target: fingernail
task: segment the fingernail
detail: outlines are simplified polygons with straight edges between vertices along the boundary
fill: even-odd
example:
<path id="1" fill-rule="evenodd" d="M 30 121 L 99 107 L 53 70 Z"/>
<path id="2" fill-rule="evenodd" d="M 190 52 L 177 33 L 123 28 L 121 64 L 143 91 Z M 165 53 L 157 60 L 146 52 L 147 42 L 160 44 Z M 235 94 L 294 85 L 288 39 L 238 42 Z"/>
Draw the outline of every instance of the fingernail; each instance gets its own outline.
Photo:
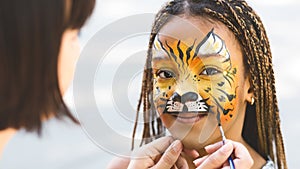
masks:
<path id="1" fill-rule="evenodd" d="M 210 149 L 214 147 L 219 144 L 221 145 L 223 143 L 221 141 L 219 142 L 205 146 L 204 148 L 205 150 Z"/>
<path id="2" fill-rule="evenodd" d="M 182 151 L 181 150 L 182 148 L 179 140 L 175 140 L 172 144 L 172 149 L 176 152 Z"/>
<path id="3" fill-rule="evenodd" d="M 202 158 L 199 158 L 193 161 L 194 165 L 197 165 L 199 161 L 201 161 Z"/>
<path id="4" fill-rule="evenodd" d="M 214 146 L 212 145 L 208 145 L 204 147 L 205 150 L 209 149 Z"/>

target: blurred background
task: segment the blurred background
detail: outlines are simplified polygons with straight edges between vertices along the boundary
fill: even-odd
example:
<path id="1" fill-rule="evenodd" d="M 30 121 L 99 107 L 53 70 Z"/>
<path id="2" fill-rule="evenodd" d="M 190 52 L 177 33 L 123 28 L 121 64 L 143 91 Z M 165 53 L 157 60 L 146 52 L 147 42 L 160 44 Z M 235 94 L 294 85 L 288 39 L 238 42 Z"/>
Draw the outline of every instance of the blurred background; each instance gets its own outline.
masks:
<path id="1" fill-rule="evenodd" d="M 71 87 L 64 98 L 74 113 L 84 125 L 81 127 L 73 124 L 67 120 L 61 121 L 51 119 L 45 122 L 43 132 L 41 138 L 34 134 L 28 134 L 23 131 L 19 131 L 12 139 L 5 149 L 3 157 L 0 161 L 0 169 L 17 169 L 21 168 L 28 169 L 40 168 L 47 169 L 93 169 L 104 168 L 115 155 L 121 155 L 130 150 L 130 142 L 135 114 L 134 111 L 137 102 L 141 84 L 141 70 L 143 66 L 145 56 L 142 56 L 146 50 L 149 36 L 146 34 L 141 34 L 122 40 L 110 49 L 104 58 L 100 61 L 101 56 L 93 59 L 101 63 L 96 70 L 93 90 L 94 94 L 93 96 L 97 104 L 98 112 L 91 108 L 93 105 L 89 102 L 85 91 L 79 91 L 80 99 L 76 99 L 76 107 L 74 103 L 73 88 Z M 300 139 L 300 127 L 299 118 L 297 114 L 300 91 L 300 72 L 299 74 L 300 57 L 298 53 L 300 35 L 299 31 L 300 23 L 299 11 L 300 5 L 300 0 L 249 0 L 248 2 L 261 17 L 268 34 L 273 54 L 273 63 L 275 72 L 277 92 L 281 117 L 281 122 L 286 150 L 287 160 L 289 168 L 300 168 L 300 163 L 297 157 L 298 153 L 297 139 Z M 97 0 L 97 4 L 94 12 L 91 18 L 85 27 L 81 30 L 80 39 L 84 50 L 91 40 L 98 41 L 94 37 L 104 28 L 122 18 L 136 14 L 151 13 L 156 13 L 166 1 L 164 0 Z M 135 63 L 131 61 L 135 59 L 137 66 L 131 69 L 137 70 L 128 83 L 127 90 L 127 96 L 129 108 L 127 112 L 120 111 L 120 107 L 111 93 L 116 94 L 116 77 L 121 70 L 124 62 Z M 118 150 L 114 152 L 103 143 L 98 141 L 95 137 L 109 141 L 110 144 L 115 145 Z M 105 131 L 102 126 L 105 122 L 116 134 L 126 139 L 118 139 L 118 137 L 113 137 L 109 131 Z M 135 23 L 139 25 L 144 24 L 150 32 L 151 23 Z M 103 121 L 99 122 L 95 115 L 100 115 Z M 136 137 L 140 136 L 140 126 Z M 141 56 L 141 59 L 136 60 L 135 56 Z M 99 45 L 106 42 L 100 41 Z"/>

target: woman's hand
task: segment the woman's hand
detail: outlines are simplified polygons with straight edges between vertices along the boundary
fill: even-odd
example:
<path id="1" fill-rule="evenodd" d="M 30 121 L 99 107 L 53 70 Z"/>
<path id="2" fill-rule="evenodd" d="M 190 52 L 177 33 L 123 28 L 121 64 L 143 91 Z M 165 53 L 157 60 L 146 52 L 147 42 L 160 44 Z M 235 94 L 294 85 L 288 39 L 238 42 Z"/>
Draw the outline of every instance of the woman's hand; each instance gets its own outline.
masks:
<path id="1" fill-rule="evenodd" d="M 159 169 L 168 169 L 173 167 L 174 166 L 181 169 L 187 169 L 188 165 L 186 161 L 183 157 L 179 156 L 182 151 L 183 147 L 182 143 L 178 140 L 175 140 L 171 137 L 164 137 L 156 140 L 146 145 L 145 145 L 133 152 L 132 158 L 129 164 L 128 168 L 131 169 L 137 169 L 135 168 L 144 169 L 152 168 Z"/>
<path id="2" fill-rule="evenodd" d="M 142 169 L 146 169 L 150 168 L 157 169 L 168 169 L 172 167 L 182 169 L 187 169 L 188 165 L 186 161 L 180 154 L 182 152 L 183 146 L 179 140 L 175 140 L 171 137 L 162 137 L 150 143 L 139 148 L 132 153 L 131 158 L 119 157 L 112 160 L 107 167 L 109 169 L 137 169 L 135 168 Z"/>
<path id="3" fill-rule="evenodd" d="M 232 141 L 227 139 L 225 145 L 222 144 L 222 142 L 219 142 L 205 147 L 206 152 L 209 154 L 198 159 L 194 160 L 194 163 L 197 168 L 198 169 L 206 169 L 217 168 L 228 169 L 230 168 L 227 160 L 230 155 L 233 154 L 233 161 L 236 169 L 242 168 L 245 169 L 251 168 L 253 164 L 253 160 L 245 146 L 238 142 Z"/>
<path id="4" fill-rule="evenodd" d="M 132 153 L 131 159 L 127 158 L 119 158 L 112 161 L 108 168 L 110 169 L 119 168 L 117 169 L 123 168 L 136 169 L 134 168 L 145 169 L 151 168 L 158 169 L 179 168 L 184 169 L 188 168 L 188 164 L 184 158 L 179 155 L 183 150 L 183 145 L 179 140 L 175 140 L 171 137 L 162 137 L 150 143 L 139 148 Z M 250 168 L 253 164 L 253 160 L 250 155 L 247 149 L 240 143 L 229 140 L 227 140 L 225 146 L 220 142 L 205 147 L 206 152 L 207 150 L 208 155 L 202 157 L 195 160 L 194 161 L 195 166 L 199 169 L 207 169 L 216 168 L 229 169 L 228 158 L 232 153 L 234 156 L 233 161 L 237 169 L 241 168 L 245 169 Z M 194 158 L 198 157 L 200 155 L 194 150 L 184 150 L 185 154 Z"/>

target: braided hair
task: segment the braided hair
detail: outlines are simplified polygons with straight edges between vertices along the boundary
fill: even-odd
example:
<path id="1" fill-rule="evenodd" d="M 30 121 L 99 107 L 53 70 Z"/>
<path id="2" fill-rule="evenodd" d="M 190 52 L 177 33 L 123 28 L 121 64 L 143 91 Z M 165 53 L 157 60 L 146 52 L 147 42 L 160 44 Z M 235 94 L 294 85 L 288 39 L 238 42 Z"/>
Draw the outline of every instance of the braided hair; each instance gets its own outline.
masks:
<path id="1" fill-rule="evenodd" d="M 275 81 L 272 63 L 272 55 L 270 49 L 269 41 L 264 27 L 260 18 L 250 6 L 243 0 L 174 0 L 167 3 L 157 14 L 151 32 L 147 54 L 146 64 L 144 69 L 141 93 L 136 112 L 136 121 L 133 132 L 133 141 L 135 136 L 137 125 L 137 121 L 140 109 L 143 103 L 144 124 L 141 145 L 150 142 L 155 139 L 164 135 L 165 129 L 160 119 L 157 115 L 153 103 L 152 93 L 153 87 L 153 79 L 151 67 L 152 53 L 152 49 L 155 37 L 161 28 L 171 19 L 172 15 L 187 15 L 196 17 L 199 16 L 219 21 L 228 27 L 235 36 L 241 45 L 246 73 L 250 75 L 250 81 L 252 89 L 254 93 L 255 105 L 247 105 L 242 135 L 246 142 L 257 151 L 265 160 L 268 156 L 276 162 L 278 169 L 287 168 L 284 148 L 280 125 L 279 113 L 275 87 Z M 134 146 L 134 142 L 132 142 L 132 149 Z"/>

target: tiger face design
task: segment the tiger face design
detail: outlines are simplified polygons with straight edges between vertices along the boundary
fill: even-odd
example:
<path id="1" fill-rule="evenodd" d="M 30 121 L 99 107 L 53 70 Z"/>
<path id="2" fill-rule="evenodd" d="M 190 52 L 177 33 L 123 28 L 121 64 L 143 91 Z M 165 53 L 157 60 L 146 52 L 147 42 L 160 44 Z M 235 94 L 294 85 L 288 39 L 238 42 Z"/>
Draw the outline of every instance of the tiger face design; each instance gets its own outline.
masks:
<path id="1" fill-rule="evenodd" d="M 154 42 L 153 49 L 153 54 L 152 67 L 154 80 L 153 83 L 153 97 L 156 110 L 161 114 L 169 114 L 185 122 L 189 122 L 197 117 L 205 116 L 212 112 L 220 123 L 224 123 L 231 120 L 234 115 L 234 107 L 236 100 L 236 90 L 237 86 L 235 84 L 237 68 L 233 67 L 231 63 L 230 54 L 224 42 L 218 35 L 214 33 L 214 28 L 201 40 L 195 39 L 189 44 L 177 39 L 170 37 L 162 36 L 158 34 Z"/>

